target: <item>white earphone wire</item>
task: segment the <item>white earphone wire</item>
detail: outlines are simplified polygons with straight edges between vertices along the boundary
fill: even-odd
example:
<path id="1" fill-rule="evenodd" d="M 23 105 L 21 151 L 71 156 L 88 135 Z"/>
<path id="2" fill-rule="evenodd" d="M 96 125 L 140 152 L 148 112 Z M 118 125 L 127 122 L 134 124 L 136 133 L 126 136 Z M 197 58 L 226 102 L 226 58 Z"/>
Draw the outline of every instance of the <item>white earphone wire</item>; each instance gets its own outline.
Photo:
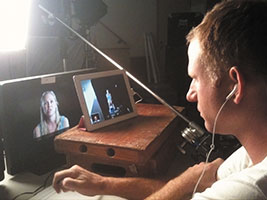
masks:
<path id="1" fill-rule="evenodd" d="M 229 100 L 231 98 L 226 98 L 226 99 L 220 108 L 215 118 L 213 126 L 212 137 L 212 142 L 210 146 L 210 150 L 207 155 L 206 158 L 204 167 L 200 176 L 195 186 L 193 191 L 192 196 L 193 197 L 196 192 L 197 189 L 200 182 L 203 177 L 206 170 L 206 168 L 210 155 L 215 148 L 214 139 L 215 141 L 215 135 L 217 120 L 221 112 L 225 105 Z"/>

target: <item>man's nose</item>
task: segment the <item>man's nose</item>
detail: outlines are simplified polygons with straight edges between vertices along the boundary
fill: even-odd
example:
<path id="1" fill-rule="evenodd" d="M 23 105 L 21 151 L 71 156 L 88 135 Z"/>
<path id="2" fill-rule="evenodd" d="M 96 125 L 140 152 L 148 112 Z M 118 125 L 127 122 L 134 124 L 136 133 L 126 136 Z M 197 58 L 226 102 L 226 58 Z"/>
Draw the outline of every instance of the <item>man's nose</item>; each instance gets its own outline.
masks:
<path id="1" fill-rule="evenodd" d="M 190 87 L 186 95 L 186 97 L 187 101 L 192 102 L 196 102 L 197 100 L 197 94 L 195 90 L 190 86 Z"/>

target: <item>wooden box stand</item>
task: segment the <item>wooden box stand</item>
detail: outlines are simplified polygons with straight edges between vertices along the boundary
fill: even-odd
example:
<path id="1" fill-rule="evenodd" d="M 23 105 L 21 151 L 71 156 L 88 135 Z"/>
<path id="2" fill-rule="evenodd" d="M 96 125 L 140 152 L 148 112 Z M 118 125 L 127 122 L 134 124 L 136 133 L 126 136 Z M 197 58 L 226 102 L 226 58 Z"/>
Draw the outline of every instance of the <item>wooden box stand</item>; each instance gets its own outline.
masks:
<path id="1" fill-rule="evenodd" d="M 80 129 L 77 126 L 59 135 L 55 139 L 55 148 L 57 152 L 66 154 L 67 164 L 70 166 L 77 164 L 87 169 L 103 175 L 120 176 L 151 176 L 159 173 L 167 166 L 174 156 L 176 151 L 173 137 L 177 134 L 180 119 L 167 107 L 163 105 L 151 104 L 137 104 L 137 108 L 138 116 L 134 118 L 119 123 L 90 132 Z"/>

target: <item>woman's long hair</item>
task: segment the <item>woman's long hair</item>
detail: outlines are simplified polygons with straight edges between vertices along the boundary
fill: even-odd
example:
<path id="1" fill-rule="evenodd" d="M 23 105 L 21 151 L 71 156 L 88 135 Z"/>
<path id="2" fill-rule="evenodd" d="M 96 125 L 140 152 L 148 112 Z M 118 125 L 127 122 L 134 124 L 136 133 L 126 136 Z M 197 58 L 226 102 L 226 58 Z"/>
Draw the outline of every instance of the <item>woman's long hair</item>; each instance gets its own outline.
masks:
<path id="1" fill-rule="evenodd" d="M 52 95 L 56 103 L 56 107 L 55 112 L 56 116 L 55 123 L 57 124 L 56 129 L 57 130 L 59 129 L 60 123 L 60 116 L 58 108 L 58 102 L 55 93 L 52 91 L 45 91 L 42 95 L 40 101 L 40 130 L 41 136 L 49 133 L 48 128 L 48 126 L 46 122 L 46 115 L 45 115 L 43 110 L 44 106 L 44 99 L 47 94 L 48 94 Z"/>

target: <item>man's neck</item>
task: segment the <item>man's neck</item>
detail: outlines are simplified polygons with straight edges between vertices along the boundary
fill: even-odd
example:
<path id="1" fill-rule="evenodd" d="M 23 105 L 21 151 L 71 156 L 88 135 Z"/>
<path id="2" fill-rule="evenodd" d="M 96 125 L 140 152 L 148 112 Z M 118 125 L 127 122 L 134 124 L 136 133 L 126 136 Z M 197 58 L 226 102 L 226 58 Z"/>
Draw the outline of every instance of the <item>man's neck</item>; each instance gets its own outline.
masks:
<path id="1" fill-rule="evenodd" d="M 249 130 L 245 133 L 241 134 L 238 136 L 237 136 L 242 145 L 244 146 L 250 157 L 254 165 L 262 161 L 267 155 L 267 127 L 263 127 L 265 128 L 258 128 L 253 130 Z"/>

